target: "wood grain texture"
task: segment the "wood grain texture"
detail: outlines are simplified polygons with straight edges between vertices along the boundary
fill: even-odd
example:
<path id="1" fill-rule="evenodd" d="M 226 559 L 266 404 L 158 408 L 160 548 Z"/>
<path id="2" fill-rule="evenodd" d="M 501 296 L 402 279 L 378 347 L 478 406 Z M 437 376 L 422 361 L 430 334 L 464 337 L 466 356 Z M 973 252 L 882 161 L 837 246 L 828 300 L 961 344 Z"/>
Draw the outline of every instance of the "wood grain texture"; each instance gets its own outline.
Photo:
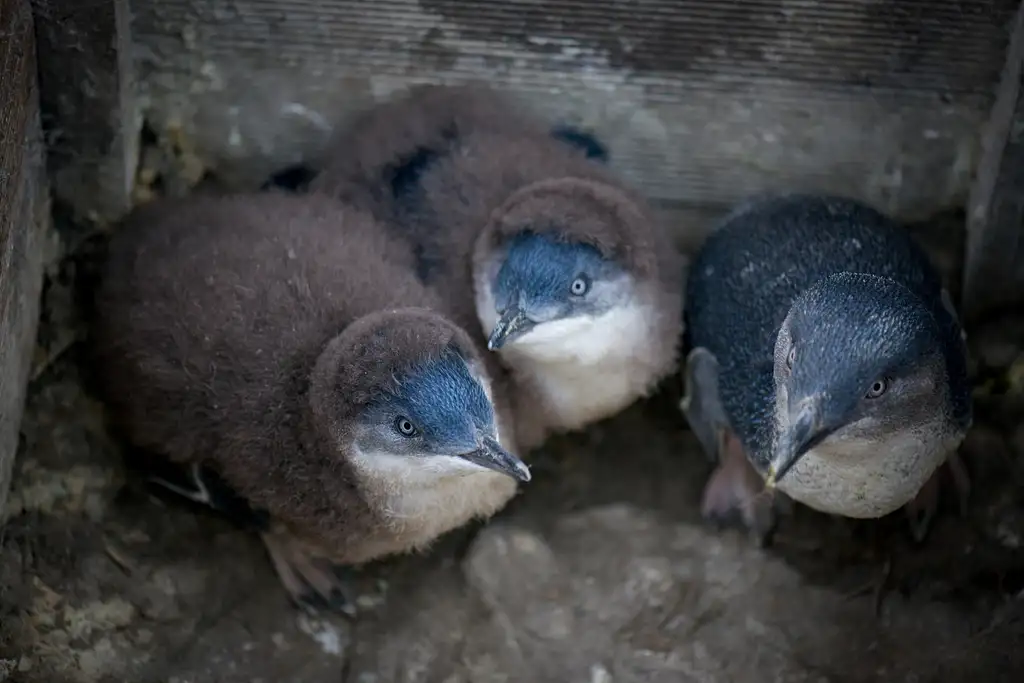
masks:
<path id="1" fill-rule="evenodd" d="M 996 309 L 1021 304 L 1024 300 L 1024 86 L 1024 3 L 1017 13 L 997 97 L 984 137 L 984 151 L 970 198 L 968 213 L 967 250 L 965 258 L 963 308 L 967 319 L 976 319 Z"/>
<path id="2" fill-rule="evenodd" d="M 593 128 L 610 147 L 614 167 L 656 200 L 695 206 L 726 205 L 755 192 L 794 189 L 826 189 L 863 198 L 904 218 L 917 219 L 965 202 L 1008 39 L 1007 25 L 1016 7 L 1016 0 L 715 0 L 619 2 L 612 0 L 326 0 L 132 0 L 146 116 L 156 128 L 183 134 L 200 157 L 238 184 L 253 184 L 276 168 L 317 154 L 336 125 L 357 109 L 410 83 L 484 80 L 519 92 L 544 115 Z"/>
<path id="3" fill-rule="evenodd" d="M 49 207 L 42 156 L 32 15 L 28 0 L 0 0 L 0 100 L 0 512 L 5 506 L 16 451 L 38 315 L 42 272 L 43 235 L 48 221 Z"/>
<path id="4" fill-rule="evenodd" d="M 48 165 L 55 198 L 67 204 L 79 218 L 106 221 L 115 220 L 127 209 L 138 156 L 138 136 L 140 125 L 136 108 L 133 53 L 130 38 L 129 0 L 32 0 L 36 24 L 42 116 L 48 139 Z"/>

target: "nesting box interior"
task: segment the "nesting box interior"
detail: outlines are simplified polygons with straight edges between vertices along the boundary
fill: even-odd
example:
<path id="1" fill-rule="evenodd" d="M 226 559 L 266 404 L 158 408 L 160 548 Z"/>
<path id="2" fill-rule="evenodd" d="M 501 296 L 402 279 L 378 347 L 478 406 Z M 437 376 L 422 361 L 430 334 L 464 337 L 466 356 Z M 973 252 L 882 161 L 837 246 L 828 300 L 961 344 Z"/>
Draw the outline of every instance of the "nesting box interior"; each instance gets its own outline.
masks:
<path id="1" fill-rule="evenodd" d="M 0 638 L 0 682 L 207 681 L 354 682 L 714 682 L 1019 681 L 1024 659 L 1024 294 L 1021 67 L 1024 54 L 1021 5 L 1013 0 L 744 0 L 740 1 L 484 0 L 0 0 Z M 425 553 L 371 564 L 357 571 L 360 614 L 355 620 L 298 611 L 282 591 L 259 539 L 211 512 L 156 497 L 123 458 L 125 447 L 109 432 L 87 351 L 91 293 L 104 244 L 130 207 L 156 196 L 257 189 L 271 175 L 302 164 L 315 169 L 333 133 L 363 108 L 413 84 L 480 81 L 512 93 L 541 116 L 588 130 L 609 149 L 611 169 L 653 201 L 685 253 L 697 249 L 718 216 L 749 195 L 797 190 L 826 191 L 862 199 L 906 222 L 939 267 L 968 325 L 975 422 L 961 450 L 975 483 L 966 515 L 947 505 L 924 543 L 912 542 L 899 515 L 855 523 L 798 507 L 785 518 L 770 547 L 758 548 L 739 530 L 713 528 L 699 517 L 700 492 L 711 468 L 678 410 L 680 379 L 670 376 L 656 395 L 583 432 L 556 438 L 531 456 L 534 481 L 492 521 L 448 534 Z"/>

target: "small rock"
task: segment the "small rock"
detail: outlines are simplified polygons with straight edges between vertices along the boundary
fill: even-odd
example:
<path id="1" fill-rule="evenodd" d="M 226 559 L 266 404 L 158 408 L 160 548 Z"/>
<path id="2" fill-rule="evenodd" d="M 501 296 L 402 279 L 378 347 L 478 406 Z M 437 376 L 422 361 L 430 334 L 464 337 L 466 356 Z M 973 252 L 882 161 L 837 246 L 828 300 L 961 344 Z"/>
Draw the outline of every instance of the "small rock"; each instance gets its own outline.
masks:
<path id="1" fill-rule="evenodd" d="M 325 654 L 342 657 L 348 646 L 349 636 L 340 627 L 327 620 L 314 619 L 300 613 L 297 623 L 299 630 L 306 634 L 318 643 L 321 649 Z"/>

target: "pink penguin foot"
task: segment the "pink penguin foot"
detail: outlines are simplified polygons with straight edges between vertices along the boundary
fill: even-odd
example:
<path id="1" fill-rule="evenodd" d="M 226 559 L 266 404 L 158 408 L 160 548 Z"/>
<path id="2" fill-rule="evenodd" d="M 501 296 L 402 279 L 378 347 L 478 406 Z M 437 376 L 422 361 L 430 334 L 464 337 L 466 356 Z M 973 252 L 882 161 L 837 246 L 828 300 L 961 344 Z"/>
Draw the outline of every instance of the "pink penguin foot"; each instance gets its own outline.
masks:
<path id="1" fill-rule="evenodd" d="M 768 543 L 777 521 L 773 496 L 764 490 L 764 483 L 748 461 L 739 440 L 728 429 L 720 432 L 718 453 L 719 464 L 705 486 L 701 506 L 702 517 L 718 525 L 741 522 L 762 545 Z"/>

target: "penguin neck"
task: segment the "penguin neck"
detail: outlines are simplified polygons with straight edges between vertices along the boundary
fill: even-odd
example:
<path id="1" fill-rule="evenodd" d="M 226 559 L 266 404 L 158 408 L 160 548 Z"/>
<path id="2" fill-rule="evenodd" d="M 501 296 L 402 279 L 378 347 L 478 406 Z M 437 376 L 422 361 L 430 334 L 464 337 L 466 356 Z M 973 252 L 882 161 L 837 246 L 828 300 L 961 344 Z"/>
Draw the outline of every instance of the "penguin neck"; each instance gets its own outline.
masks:
<path id="1" fill-rule="evenodd" d="M 937 469 L 962 442 L 965 432 L 957 428 L 942 416 L 936 416 L 935 420 L 912 430 L 900 430 L 870 438 L 854 433 L 838 433 L 807 452 L 777 485 L 778 489 L 793 499 L 821 512 L 854 518 L 873 519 L 892 513 L 912 500 Z M 780 425 L 776 430 L 776 436 L 784 428 Z"/>
<path id="2" fill-rule="evenodd" d="M 647 393 L 660 377 L 661 370 L 667 363 L 659 342 L 664 336 L 654 299 L 646 292 L 640 292 L 629 305 L 616 308 L 599 316 L 573 318 L 541 324 L 498 352 L 503 364 L 510 370 L 515 387 L 517 421 L 523 419 L 522 412 L 529 412 L 528 421 L 545 424 L 542 431 L 568 431 L 578 429 L 619 412 Z M 477 314 L 484 336 L 490 332 L 498 318 L 490 289 L 479 279 L 476 286 Z M 521 447 L 528 448 L 538 444 L 524 443 Z"/>
<path id="3" fill-rule="evenodd" d="M 362 497 L 376 521 L 375 532 L 366 539 L 360 552 L 364 554 L 360 561 L 407 550 L 424 548 L 440 535 L 461 526 L 474 519 L 489 517 L 502 508 L 517 491 L 517 482 L 507 475 L 483 469 L 457 466 L 457 461 L 438 457 L 398 455 L 382 452 L 364 452 L 353 446 L 348 454 Z"/>

